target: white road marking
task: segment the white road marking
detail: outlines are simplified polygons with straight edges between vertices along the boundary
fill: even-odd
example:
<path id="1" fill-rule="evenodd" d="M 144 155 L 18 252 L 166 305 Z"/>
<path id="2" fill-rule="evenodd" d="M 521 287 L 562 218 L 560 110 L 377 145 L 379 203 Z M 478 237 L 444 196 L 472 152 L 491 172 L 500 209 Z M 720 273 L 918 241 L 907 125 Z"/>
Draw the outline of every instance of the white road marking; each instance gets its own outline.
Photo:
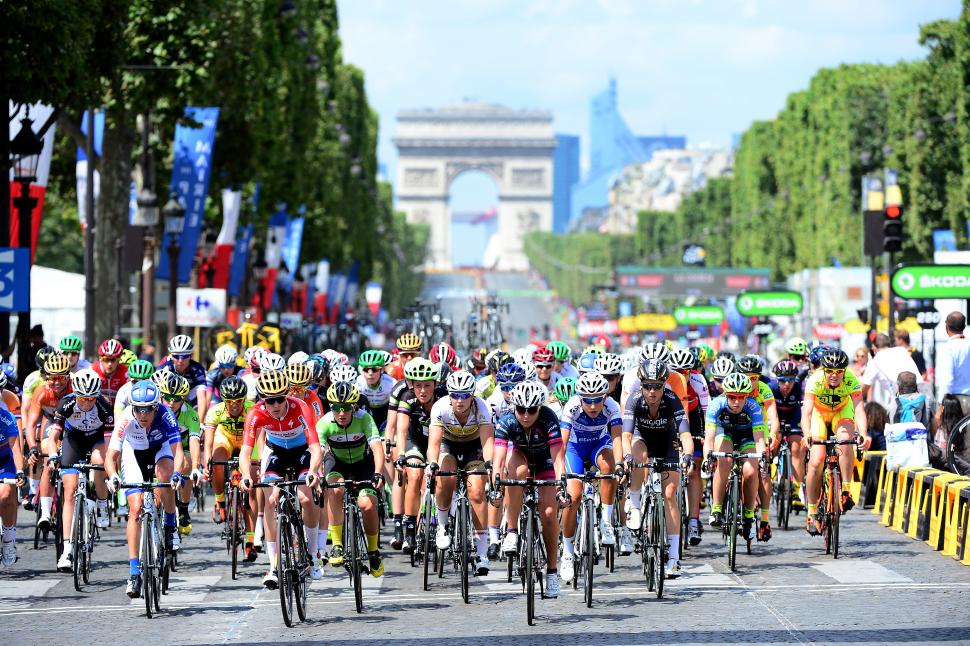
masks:
<path id="1" fill-rule="evenodd" d="M 724 574 L 715 572 L 713 567 L 708 563 L 691 564 L 681 563 L 681 570 L 682 574 L 680 578 L 676 580 L 667 581 L 664 586 L 670 586 L 674 589 L 684 587 L 710 587 L 715 586 L 730 587 L 736 585 L 735 581 L 731 576 Z"/>
<path id="2" fill-rule="evenodd" d="M 202 602 L 209 593 L 212 587 L 220 581 L 221 576 L 170 576 L 168 592 L 161 597 L 160 602 L 161 607 L 169 606 L 188 605 Z M 131 605 L 144 605 L 144 599 L 140 598 L 131 599 Z"/>
<path id="3" fill-rule="evenodd" d="M 63 579 L 35 579 L 24 581 L 0 581 L 0 605 L 4 610 L 28 608 L 36 601 L 38 597 L 43 597 L 48 591 L 59 583 Z"/>
<path id="4" fill-rule="evenodd" d="M 911 583 L 912 579 L 893 571 L 878 563 L 863 559 L 841 559 L 814 563 L 812 567 L 827 576 L 841 583 L 849 584 L 862 583 Z"/>

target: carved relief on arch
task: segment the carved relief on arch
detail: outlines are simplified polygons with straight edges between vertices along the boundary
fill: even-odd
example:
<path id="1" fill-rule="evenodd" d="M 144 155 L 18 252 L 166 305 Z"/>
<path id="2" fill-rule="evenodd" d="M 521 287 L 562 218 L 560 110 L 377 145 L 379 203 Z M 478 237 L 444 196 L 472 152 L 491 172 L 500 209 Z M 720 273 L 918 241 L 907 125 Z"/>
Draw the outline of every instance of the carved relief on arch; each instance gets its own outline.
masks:
<path id="1" fill-rule="evenodd" d="M 523 237 L 531 231 L 539 229 L 541 221 L 541 217 L 539 213 L 532 209 L 527 210 L 521 210 L 517 212 L 517 223 L 520 236 Z"/>
<path id="2" fill-rule="evenodd" d="M 504 162 L 496 161 L 473 162 L 455 161 L 447 162 L 446 169 L 446 181 L 449 186 L 456 177 L 463 172 L 470 170 L 478 170 L 489 173 L 500 187 L 504 184 Z"/>
<path id="3" fill-rule="evenodd" d="M 439 186 L 438 170 L 434 168 L 406 168 L 404 171 L 404 184 L 409 187 L 425 188 Z"/>
<path id="4" fill-rule="evenodd" d="M 545 171 L 541 168 L 513 168 L 512 173 L 511 182 L 514 187 L 533 188 L 544 188 L 546 183 L 545 178 Z"/>

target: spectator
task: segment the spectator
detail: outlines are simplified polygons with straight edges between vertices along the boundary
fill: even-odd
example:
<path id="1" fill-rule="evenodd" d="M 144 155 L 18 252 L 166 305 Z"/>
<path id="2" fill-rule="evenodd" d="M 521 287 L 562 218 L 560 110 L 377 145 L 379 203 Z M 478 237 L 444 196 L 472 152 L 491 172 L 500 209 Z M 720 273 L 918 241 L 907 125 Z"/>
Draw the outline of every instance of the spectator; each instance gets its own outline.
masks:
<path id="1" fill-rule="evenodd" d="M 945 318 L 945 328 L 949 338 L 947 342 L 939 346 L 937 350 L 936 380 L 938 401 L 942 401 L 946 395 L 970 396 L 970 342 L 965 337 L 966 317 L 961 312 L 953 311 Z M 964 397 L 957 397 L 963 400 L 962 404 L 965 414 L 970 413 L 970 406 Z"/>
<path id="2" fill-rule="evenodd" d="M 909 352 L 918 370 L 918 374 L 922 376 L 925 381 L 926 377 L 926 362 L 922 352 L 911 346 L 911 339 L 908 331 L 901 329 L 896 329 L 894 332 L 895 343 L 897 347 L 903 347 Z"/>
<path id="3" fill-rule="evenodd" d="M 864 406 L 867 422 L 867 429 L 871 439 L 871 443 L 868 450 L 881 451 L 886 450 L 886 441 L 884 431 L 885 427 L 889 420 L 886 410 L 883 406 L 875 402 L 869 402 Z"/>
<path id="4" fill-rule="evenodd" d="M 896 382 L 897 393 L 888 408 L 889 419 L 891 423 L 914 421 L 922 423 L 932 436 L 935 425 L 938 404 L 932 394 L 918 391 L 918 375 L 908 371 L 899 372 Z"/>
<path id="5" fill-rule="evenodd" d="M 892 347 L 892 342 L 886 334 L 878 333 L 873 342 L 874 354 L 867 364 L 866 369 L 860 380 L 863 396 L 868 401 L 874 401 L 881 404 L 884 408 L 888 408 L 895 395 L 897 379 L 900 373 L 906 371 L 916 374 L 919 382 L 923 380 L 908 350 L 902 347 Z"/>
<path id="6" fill-rule="evenodd" d="M 869 358 L 869 353 L 867 348 L 863 346 L 858 348 L 855 352 L 854 357 L 854 361 L 851 367 L 852 372 L 856 375 L 860 377 L 864 374 Z"/>

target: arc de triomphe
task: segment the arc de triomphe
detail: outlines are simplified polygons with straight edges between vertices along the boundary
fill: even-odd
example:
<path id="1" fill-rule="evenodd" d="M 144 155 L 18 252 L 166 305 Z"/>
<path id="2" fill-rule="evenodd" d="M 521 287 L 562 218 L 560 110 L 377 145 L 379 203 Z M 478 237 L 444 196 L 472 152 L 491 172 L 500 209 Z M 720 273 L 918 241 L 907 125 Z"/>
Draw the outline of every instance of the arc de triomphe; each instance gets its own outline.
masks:
<path id="1" fill-rule="evenodd" d="M 451 269 L 451 216 L 448 201 L 451 184 L 462 172 L 478 169 L 490 175 L 497 183 L 499 196 L 497 233 L 490 242 L 486 256 L 493 258 L 493 268 L 504 270 L 526 270 L 528 264 L 522 249 L 525 233 L 534 230 L 552 231 L 552 157 L 556 144 L 550 111 L 516 110 L 492 104 L 466 102 L 441 109 L 409 110 L 398 113 L 395 143 L 399 153 L 397 183 L 398 208 L 406 212 L 409 223 L 430 223 L 431 235 L 427 268 L 441 270 Z"/>

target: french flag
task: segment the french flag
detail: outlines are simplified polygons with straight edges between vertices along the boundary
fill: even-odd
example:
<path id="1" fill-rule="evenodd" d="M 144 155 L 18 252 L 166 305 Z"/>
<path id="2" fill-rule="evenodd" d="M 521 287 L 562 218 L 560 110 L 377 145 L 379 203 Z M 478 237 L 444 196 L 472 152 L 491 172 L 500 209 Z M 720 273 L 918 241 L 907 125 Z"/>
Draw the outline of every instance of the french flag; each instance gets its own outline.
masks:
<path id="1" fill-rule="evenodd" d="M 30 186 L 29 195 L 38 200 L 31 213 L 32 227 L 31 263 L 36 253 L 37 242 L 48 181 L 54 142 L 55 126 L 51 125 L 43 136 L 43 147 L 36 172 L 37 178 Z M 33 122 L 32 127 L 36 133 L 45 125 L 53 113 L 53 108 L 42 104 L 33 104 L 16 108 L 11 101 L 7 112 L 14 115 L 9 122 L 9 137 L 11 141 L 20 131 L 22 118 L 29 117 Z M 19 246 L 19 218 L 13 200 L 21 196 L 21 186 L 19 182 L 14 182 L 15 169 L 11 168 L 9 176 L 11 201 L 10 206 L 10 239 L 14 243 L 10 246 Z"/>

